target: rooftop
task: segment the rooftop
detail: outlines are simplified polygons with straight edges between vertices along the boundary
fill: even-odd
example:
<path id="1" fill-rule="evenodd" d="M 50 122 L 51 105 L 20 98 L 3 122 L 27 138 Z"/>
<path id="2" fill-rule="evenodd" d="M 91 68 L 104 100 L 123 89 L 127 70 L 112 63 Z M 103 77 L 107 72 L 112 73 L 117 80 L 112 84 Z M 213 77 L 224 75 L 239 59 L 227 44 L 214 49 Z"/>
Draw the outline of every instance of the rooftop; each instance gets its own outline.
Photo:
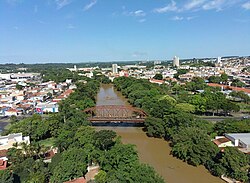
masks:
<path id="1" fill-rule="evenodd" d="M 219 138 L 212 141 L 218 146 L 222 144 L 223 143 L 225 143 L 231 141 L 227 138 L 225 137 L 221 137 L 223 138 Z"/>
<path id="2" fill-rule="evenodd" d="M 241 140 L 243 142 L 248 145 L 250 144 L 250 133 L 230 133 L 225 135 L 229 136 L 232 137 L 232 138 Z"/>
<path id="3" fill-rule="evenodd" d="M 3 139 L 8 138 L 8 140 L 13 139 L 16 137 L 22 136 L 22 133 L 13 133 L 15 134 L 10 134 L 6 136 L 0 136 L 0 139 Z"/>

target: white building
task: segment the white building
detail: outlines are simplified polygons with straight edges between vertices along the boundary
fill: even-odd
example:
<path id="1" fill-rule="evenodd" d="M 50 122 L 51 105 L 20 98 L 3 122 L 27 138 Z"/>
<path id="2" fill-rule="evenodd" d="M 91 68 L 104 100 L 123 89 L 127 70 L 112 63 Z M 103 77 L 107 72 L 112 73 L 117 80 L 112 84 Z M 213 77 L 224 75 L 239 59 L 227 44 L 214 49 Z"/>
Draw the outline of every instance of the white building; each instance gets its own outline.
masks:
<path id="1" fill-rule="evenodd" d="M 59 106 L 57 102 L 44 102 L 46 103 L 41 103 L 37 104 L 36 109 L 37 112 L 42 113 L 40 112 L 51 113 L 57 113 L 58 111 Z"/>
<path id="2" fill-rule="evenodd" d="M 225 137 L 232 141 L 235 147 L 245 148 L 250 149 L 250 133 L 233 133 L 229 134 L 225 134 Z"/>
<path id="3" fill-rule="evenodd" d="M 218 57 L 217 60 L 217 64 L 220 64 L 221 62 L 221 57 Z"/>
<path id="4" fill-rule="evenodd" d="M 14 143 L 19 143 L 17 144 L 24 143 L 30 144 L 30 140 L 29 136 L 24 137 L 23 138 L 22 133 L 17 133 L 13 134 L 10 134 L 6 136 L 0 136 L 0 150 L 12 148 Z"/>
<path id="5" fill-rule="evenodd" d="M 116 64 L 112 64 L 112 72 L 113 74 L 117 74 L 118 72 L 118 65 Z"/>
<path id="6" fill-rule="evenodd" d="M 174 55 L 173 62 L 173 66 L 179 67 L 180 65 L 179 61 L 179 57 L 175 56 Z"/>

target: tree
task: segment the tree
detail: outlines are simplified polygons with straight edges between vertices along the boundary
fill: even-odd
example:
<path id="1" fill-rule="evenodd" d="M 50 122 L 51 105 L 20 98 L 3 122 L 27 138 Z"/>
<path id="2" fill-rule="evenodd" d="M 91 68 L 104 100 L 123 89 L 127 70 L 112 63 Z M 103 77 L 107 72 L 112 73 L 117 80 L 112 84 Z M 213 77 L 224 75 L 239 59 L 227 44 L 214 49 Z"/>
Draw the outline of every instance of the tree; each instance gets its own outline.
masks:
<path id="1" fill-rule="evenodd" d="M 180 103 L 175 106 L 176 110 L 185 112 L 190 113 L 194 113 L 195 111 L 195 106 L 191 104 L 185 103 Z"/>
<path id="2" fill-rule="evenodd" d="M 42 160 L 38 160 L 36 161 L 32 158 L 27 158 L 22 162 L 18 164 L 17 164 L 13 167 L 13 171 L 16 176 L 14 176 L 20 179 L 20 182 L 36 182 L 43 183 L 48 182 L 49 173 L 48 170 Z"/>
<path id="3" fill-rule="evenodd" d="M 150 136 L 159 137 L 157 138 L 165 137 L 165 130 L 163 120 L 160 118 L 149 117 L 145 119 L 145 124 L 147 131 L 147 135 Z"/>
<path id="4" fill-rule="evenodd" d="M 229 114 L 231 111 L 238 112 L 240 109 L 240 107 L 236 104 L 228 100 L 226 100 L 222 103 L 222 107 L 221 107 L 224 112 L 225 116 Z"/>
<path id="5" fill-rule="evenodd" d="M 226 73 L 222 73 L 220 77 L 221 77 L 221 80 L 224 84 L 227 83 L 228 79 L 228 75 Z"/>
<path id="6" fill-rule="evenodd" d="M 205 112 L 206 110 L 206 105 L 207 107 L 206 103 L 207 101 L 205 97 L 203 97 L 199 94 L 195 95 L 193 95 L 190 99 L 189 103 L 194 105 L 195 107 L 195 109 L 196 113 L 201 114 Z"/>
<path id="7" fill-rule="evenodd" d="M 136 150 L 135 149 L 134 145 L 129 144 L 125 144 L 125 145 L 118 142 L 105 154 L 103 155 L 103 159 L 104 160 L 100 161 L 100 165 L 105 172 L 111 172 L 119 170 L 125 171 L 129 168 L 133 166 L 135 162 L 138 162 L 138 155 Z"/>
<path id="8" fill-rule="evenodd" d="M 208 91 L 204 92 L 204 96 L 206 99 L 206 106 L 207 110 L 212 110 L 213 116 L 214 116 L 216 109 L 218 114 L 218 110 L 222 108 L 223 103 L 226 101 L 226 97 L 222 94 L 224 93 L 218 92 L 213 92 L 213 93 L 209 91 L 207 92 Z"/>
<path id="9" fill-rule="evenodd" d="M 194 116 L 192 114 L 181 111 L 175 111 L 175 112 L 168 115 L 165 115 L 163 121 L 164 119 L 165 134 L 167 138 L 171 139 L 174 134 L 178 133 L 181 128 L 185 128 L 193 126 L 194 122 Z"/>
<path id="10" fill-rule="evenodd" d="M 156 75 L 152 78 L 159 80 L 162 80 L 163 78 L 162 74 L 154 74 Z"/>
<path id="11" fill-rule="evenodd" d="M 16 88 L 17 90 L 21 90 L 25 87 L 24 86 L 17 84 L 16 83 Z"/>
<path id="12" fill-rule="evenodd" d="M 233 147 L 226 147 L 223 152 L 218 153 L 216 157 L 212 159 L 215 161 L 209 163 L 207 166 L 208 168 L 213 174 L 218 176 L 225 175 L 232 178 L 240 181 L 247 182 L 249 179 L 248 175 L 249 163 L 248 155 L 246 155 L 238 150 L 237 148 Z"/>
<path id="13" fill-rule="evenodd" d="M 240 98 L 242 100 L 246 103 L 248 103 L 250 101 L 250 97 L 245 93 L 242 91 L 236 92 L 238 91 L 232 91 L 229 95 L 236 98 Z"/>
<path id="14" fill-rule="evenodd" d="M 62 159 L 58 164 L 53 170 L 51 180 L 52 183 L 59 182 L 63 182 L 77 178 L 81 177 L 87 173 L 87 156 L 84 151 L 85 150 L 74 148 L 72 148 L 62 153 Z"/>
<path id="15" fill-rule="evenodd" d="M 101 149 L 106 151 L 107 150 L 112 146 L 114 145 L 114 141 L 112 140 L 116 137 L 116 133 L 114 131 L 108 130 L 101 130 L 96 132 L 95 131 L 94 138 L 95 142 L 98 148 L 99 147 Z"/>
<path id="16" fill-rule="evenodd" d="M 217 76 L 210 76 L 208 79 L 210 83 L 220 83 L 222 81 L 221 77 Z"/>
<path id="17" fill-rule="evenodd" d="M 17 116 L 13 115 L 10 117 L 10 121 L 11 125 L 12 125 L 18 122 Z"/>
<path id="18" fill-rule="evenodd" d="M 107 173 L 104 171 L 102 170 L 101 169 L 97 175 L 95 175 L 95 182 L 98 183 L 107 183 Z"/>
<path id="19" fill-rule="evenodd" d="M 246 84 L 238 79 L 234 79 L 231 84 L 232 86 L 241 87 L 245 87 L 246 85 Z"/>
<path id="20" fill-rule="evenodd" d="M 241 181 L 247 181 L 248 179 L 247 171 L 248 171 L 249 166 L 249 162 L 246 155 L 238 150 L 237 148 L 231 147 L 227 147 L 229 148 L 225 148 L 225 150 L 223 154 L 222 153 L 222 158 L 220 161 L 223 167 L 224 166 L 227 170 L 226 175 L 228 175 L 231 177 Z"/>
<path id="21" fill-rule="evenodd" d="M 195 166 L 202 164 L 204 164 L 203 165 L 213 157 L 219 152 L 219 149 L 210 141 L 209 137 L 206 133 L 206 132 L 194 127 L 190 127 L 186 128 L 183 128 L 177 133 L 173 135 L 172 145 L 173 145 L 172 151 L 173 155 Z"/>
<path id="22" fill-rule="evenodd" d="M 199 77 L 194 77 L 191 82 L 186 83 L 186 87 L 188 91 L 192 91 L 194 92 L 198 90 L 204 90 L 207 86 L 204 80 L 205 79 L 203 79 Z"/>
<path id="23" fill-rule="evenodd" d="M 153 168 L 145 164 L 140 164 L 138 163 L 133 166 L 131 171 L 130 174 L 131 179 L 130 177 L 131 182 L 133 182 L 138 183 L 136 182 L 150 183 L 154 182 L 155 183 L 164 183 L 164 181 L 153 169 Z"/>
<path id="24" fill-rule="evenodd" d="M 14 181 L 13 173 L 9 170 L 8 169 L 6 170 L 1 170 L 0 173 L 0 182 L 3 183 L 13 183 Z"/>
<path id="25" fill-rule="evenodd" d="M 237 120 L 227 119 L 216 123 L 214 127 L 214 131 L 218 133 L 218 135 L 223 135 L 225 133 L 250 133 L 250 121 L 249 119 L 243 120 Z"/>
<path id="26" fill-rule="evenodd" d="M 174 78 L 177 78 L 178 80 L 179 76 L 180 75 L 186 74 L 189 70 L 185 69 L 178 69 L 176 74 L 174 74 Z"/>

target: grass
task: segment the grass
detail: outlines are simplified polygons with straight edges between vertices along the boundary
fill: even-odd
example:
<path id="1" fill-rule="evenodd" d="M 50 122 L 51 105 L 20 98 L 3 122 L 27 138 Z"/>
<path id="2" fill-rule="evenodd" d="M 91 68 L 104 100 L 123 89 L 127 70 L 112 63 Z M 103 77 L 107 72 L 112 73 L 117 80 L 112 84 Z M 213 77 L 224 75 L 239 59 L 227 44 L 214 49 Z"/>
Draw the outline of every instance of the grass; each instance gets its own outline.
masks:
<path id="1" fill-rule="evenodd" d="M 45 145 L 43 146 L 48 147 L 54 146 L 55 139 L 53 138 L 49 138 L 44 140 L 39 141 L 40 146 L 41 145 Z"/>
<path id="2" fill-rule="evenodd" d="M 237 104 L 239 105 L 242 112 L 250 112 L 250 104 L 240 103 Z"/>
<path id="3" fill-rule="evenodd" d="M 4 130 L 9 130 L 10 126 L 11 128 L 11 123 L 9 122 L 4 128 Z"/>

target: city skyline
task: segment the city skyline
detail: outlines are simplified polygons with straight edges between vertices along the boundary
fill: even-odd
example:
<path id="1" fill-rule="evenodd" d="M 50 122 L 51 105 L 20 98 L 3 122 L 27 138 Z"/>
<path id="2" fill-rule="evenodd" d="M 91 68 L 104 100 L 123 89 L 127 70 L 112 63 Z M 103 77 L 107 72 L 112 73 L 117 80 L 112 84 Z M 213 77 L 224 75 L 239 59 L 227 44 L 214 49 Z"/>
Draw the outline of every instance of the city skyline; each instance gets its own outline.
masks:
<path id="1" fill-rule="evenodd" d="M 140 60 L 171 60 L 175 54 L 181 58 L 197 58 L 227 56 L 231 55 L 248 56 L 250 48 L 250 38 L 249 34 L 250 30 L 250 0 L 193 0 L 177 1 L 169 0 L 147 1 L 139 0 L 135 2 L 131 0 L 124 1 L 120 0 L 100 1 L 102 0 L 49 0 L 45 1 L 3 0 L 0 3 L 0 47 L 0 63 L 37 63 L 60 62 L 82 62 Z"/>

